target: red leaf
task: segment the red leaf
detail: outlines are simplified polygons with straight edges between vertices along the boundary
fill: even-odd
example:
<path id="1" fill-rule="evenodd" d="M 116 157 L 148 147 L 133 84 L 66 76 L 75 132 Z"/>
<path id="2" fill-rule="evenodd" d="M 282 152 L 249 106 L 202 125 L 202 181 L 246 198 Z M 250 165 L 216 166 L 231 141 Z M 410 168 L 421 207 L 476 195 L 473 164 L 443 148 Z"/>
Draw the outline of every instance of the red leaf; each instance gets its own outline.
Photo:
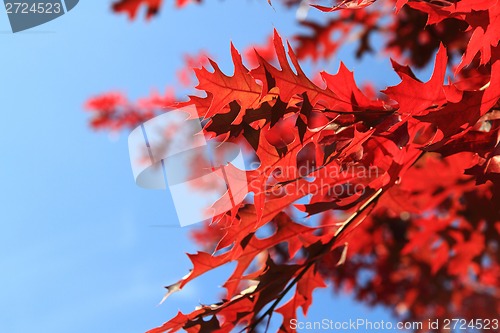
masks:
<path id="1" fill-rule="evenodd" d="M 118 13 L 123 12 L 127 13 L 130 19 L 134 19 L 140 7 L 144 5 L 147 9 L 146 17 L 148 19 L 157 14 L 161 5 L 163 1 L 161 0 L 120 0 L 120 1 L 113 3 L 113 11 L 118 12 Z"/>
<path id="2" fill-rule="evenodd" d="M 447 60 L 445 47 L 441 45 L 436 57 L 436 61 L 433 74 L 429 82 L 423 83 L 411 77 L 407 69 L 399 66 L 395 68 L 402 81 L 399 85 L 387 88 L 384 92 L 392 99 L 398 102 L 399 106 L 399 113 L 405 116 L 411 115 L 416 116 L 423 115 L 429 112 L 429 107 L 437 107 L 442 105 L 447 101 L 443 89 L 444 78 L 446 70 Z"/>
<path id="3" fill-rule="evenodd" d="M 342 0 L 341 3 L 335 6 L 331 7 L 327 7 L 313 4 L 312 6 L 324 12 L 331 12 L 343 9 L 360 9 L 368 6 L 375 2 L 377 0 Z"/>
<path id="4" fill-rule="evenodd" d="M 214 61 L 209 60 L 214 70 L 213 74 L 204 69 L 194 69 L 199 82 L 197 89 L 204 90 L 212 94 L 211 104 L 204 117 L 208 118 L 219 112 L 232 101 L 237 100 L 243 109 L 256 108 L 259 104 L 262 87 L 258 85 L 252 76 L 248 73 L 248 69 L 243 65 L 241 56 L 231 43 L 231 52 L 232 58 L 235 68 L 234 75 L 231 77 L 224 75 Z"/>

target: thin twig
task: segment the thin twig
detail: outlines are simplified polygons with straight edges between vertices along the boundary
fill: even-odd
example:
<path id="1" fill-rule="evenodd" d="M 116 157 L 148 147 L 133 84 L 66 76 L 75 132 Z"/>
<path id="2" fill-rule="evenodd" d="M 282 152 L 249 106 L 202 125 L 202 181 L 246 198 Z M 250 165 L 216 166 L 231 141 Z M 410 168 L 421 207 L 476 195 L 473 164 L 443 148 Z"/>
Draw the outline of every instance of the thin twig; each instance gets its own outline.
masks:
<path id="1" fill-rule="evenodd" d="M 383 188 L 381 188 L 376 192 L 355 212 L 345 221 L 329 242 L 324 245 L 319 253 L 309 259 L 309 261 L 283 291 L 266 311 L 250 325 L 245 327 L 241 332 L 247 330 L 252 333 L 257 326 L 265 317 L 269 316 L 269 321 L 275 309 L 286 295 L 298 282 L 312 266 L 314 266 L 322 256 L 330 251 L 332 247 L 343 232 L 345 232 L 347 226 L 351 224 L 362 212 L 378 199 L 383 192 Z"/>

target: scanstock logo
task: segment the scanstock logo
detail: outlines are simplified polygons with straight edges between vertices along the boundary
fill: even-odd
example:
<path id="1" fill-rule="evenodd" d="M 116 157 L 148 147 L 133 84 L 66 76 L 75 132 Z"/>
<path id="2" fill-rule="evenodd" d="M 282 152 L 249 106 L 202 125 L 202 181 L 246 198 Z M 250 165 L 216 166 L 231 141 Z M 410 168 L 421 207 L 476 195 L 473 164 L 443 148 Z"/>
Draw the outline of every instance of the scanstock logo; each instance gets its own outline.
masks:
<path id="1" fill-rule="evenodd" d="M 43 24 L 55 19 L 63 15 L 71 10 L 78 4 L 79 0 L 50 0 L 46 1 L 40 0 L 4 0 L 5 7 L 10 23 L 12 30 L 14 33 L 29 29 Z"/>
<path id="2" fill-rule="evenodd" d="M 170 193 L 180 226 L 185 226 L 208 220 L 215 216 L 232 210 L 242 202 L 248 193 L 248 187 L 245 164 L 245 158 L 242 151 L 238 145 L 228 142 L 217 142 L 213 140 L 206 140 L 198 114 L 194 105 L 169 111 L 146 122 L 136 128 L 130 133 L 128 141 L 129 146 L 130 160 L 135 181 L 139 186 L 149 189 L 167 189 Z"/>

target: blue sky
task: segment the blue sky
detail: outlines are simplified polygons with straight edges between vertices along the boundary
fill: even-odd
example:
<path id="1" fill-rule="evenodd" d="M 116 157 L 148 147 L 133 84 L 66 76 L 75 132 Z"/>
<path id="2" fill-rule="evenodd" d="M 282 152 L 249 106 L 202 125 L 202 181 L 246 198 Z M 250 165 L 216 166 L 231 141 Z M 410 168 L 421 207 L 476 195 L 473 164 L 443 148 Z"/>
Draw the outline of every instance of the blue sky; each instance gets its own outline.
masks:
<path id="1" fill-rule="evenodd" d="M 230 72 L 229 40 L 241 49 L 252 43 L 262 43 L 275 27 L 286 37 L 296 30 L 293 13 L 276 5 L 276 10 L 269 7 L 266 1 L 208 1 L 204 6 L 192 6 L 178 12 L 169 1 L 160 16 L 149 23 L 139 20 L 131 23 L 123 16 L 111 15 L 108 1 L 83 1 L 73 10 L 59 19 L 25 32 L 12 35 L 4 9 L 0 11 L 0 42 L 2 46 L 0 57 L 0 109 L 2 120 L 0 136 L 0 332 L 21 332 L 32 331 L 57 333 L 120 332 L 124 333 L 143 332 L 170 318 L 179 310 L 189 311 L 200 302 L 215 301 L 220 293 L 215 288 L 231 267 L 209 274 L 172 297 L 161 306 L 157 306 L 164 293 L 163 286 L 174 282 L 188 272 L 190 265 L 185 253 L 197 250 L 187 237 L 189 228 L 160 227 L 156 225 L 177 223 L 171 201 L 166 192 L 145 190 L 135 186 L 130 168 L 125 133 L 118 138 L 92 132 L 87 126 L 88 116 L 81 108 L 87 97 L 110 90 L 119 90 L 133 98 L 148 95 L 154 87 L 160 91 L 175 83 L 175 73 L 182 65 L 182 55 L 204 49 L 217 59 L 222 68 Z M 317 294 L 317 301 L 310 311 L 310 320 L 326 317 L 337 320 L 365 317 L 388 320 L 390 315 L 383 309 L 369 309 L 352 301 L 347 297 L 333 298 L 328 290 Z M 379 59 L 362 66 L 341 53 L 340 58 L 357 71 L 356 77 L 372 79 L 379 83 L 397 83 L 397 78 L 379 70 L 388 64 L 388 59 Z M 334 73 L 338 66 L 334 63 L 326 68 Z"/>

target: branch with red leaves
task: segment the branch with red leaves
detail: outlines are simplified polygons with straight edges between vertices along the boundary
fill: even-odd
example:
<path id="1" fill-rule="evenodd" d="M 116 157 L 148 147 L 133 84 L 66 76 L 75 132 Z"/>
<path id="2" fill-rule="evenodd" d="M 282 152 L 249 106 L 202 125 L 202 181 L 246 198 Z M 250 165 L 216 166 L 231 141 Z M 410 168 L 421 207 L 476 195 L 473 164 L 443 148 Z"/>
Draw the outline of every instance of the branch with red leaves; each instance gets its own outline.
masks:
<path id="1" fill-rule="evenodd" d="M 204 96 L 193 96 L 175 106 L 193 106 L 204 121 L 204 132 L 215 140 L 236 142 L 254 154 L 259 167 L 246 173 L 251 198 L 232 210 L 213 217 L 212 223 L 195 232 L 194 239 L 203 240 L 206 250 L 189 256 L 194 268 L 187 276 L 167 288 L 169 295 L 199 276 L 231 262 L 236 262 L 236 268 L 224 284 L 226 295 L 219 303 L 201 306 L 188 314 L 182 313 L 150 332 L 228 332 L 244 327 L 248 332 L 267 325 L 272 315 L 277 312 L 283 317 L 282 332 L 294 332 L 289 323 L 300 307 L 305 315 L 312 302 L 312 291 L 330 284 L 334 289 L 349 289 L 360 301 L 390 306 L 401 319 L 426 321 L 430 318 L 492 318 L 500 312 L 500 256 L 498 250 L 500 243 L 500 55 L 497 0 L 474 1 L 396 1 L 396 12 L 378 6 L 382 2 L 352 0 L 319 9 L 326 12 L 339 12 L 338 17 L 325 26 L 309 25 L 313 32 L 310 38 L 297 38 L 299 53 L 295 53 L 290 43 L 285 47 L 277 31 L 263 55 L 259 50 L 253 56 L 254 67 L 248 70 L 236 48 L 230 45 L 235 74 L 227 77 L 211 59 L 211 71 L 204 67 L 194 71 L 199 82 L 197 88 Z M 398 85 L 384 89 L 379 97 L 364 93 L 357 85 L 351 72 L 342 63 L 337 74 L 320 73 L 319 80 L 311 81 L 300 66 L 300 59 L 310 55 L 315 59 L 326 58 L 346 40 L 329 46 L 329 34 L 340 29 L 347 34 L 353 25 L 362 25 L 369 36 L 372 31 L 386 31 L 394 37 L 385 47 L 405 54 L 403 59 L 418 67 L 426 64 L 436 49 L 433 75 L 426 83 L 419 80 L 408 66 L 393 61 L 393 68 L 402 80 Z M 136 107 L 116 94 L 91 100 L 87 107 L 96 114 L 93 127 L 107 127 L 133 126 L 154 115 L 151 110 L 166 105 L 165 98 L 151 108 Z M 392 21 L 384 27 L 379 26 L 382 15 L 389 15 Z M 132 120 L 120 120 L 131 110 L 140 115 Z M 298 219 L 295 207 L 308 215 L 305 220 Z M 322 42 L 326 51 L 314 53 L 314 47 Z M 372 272 L 368 281 L 360 282 L 360 274 Z M 458 55 L 462 61 L 456 66 L 449 58 Z M 256 232 L 268 229 L 266 238 L 257 237 Z M 362 40 L 361 53 L 370 48 L 366 40 Z M 455 78 L 445 76 L 449 68 L 455 69 Z M 134 15 L 138 7 L 127 7 Z M 418 54 L 421 44 L 426 52 Z M 143 1 L 120 1 L 131 4 Z"/>

